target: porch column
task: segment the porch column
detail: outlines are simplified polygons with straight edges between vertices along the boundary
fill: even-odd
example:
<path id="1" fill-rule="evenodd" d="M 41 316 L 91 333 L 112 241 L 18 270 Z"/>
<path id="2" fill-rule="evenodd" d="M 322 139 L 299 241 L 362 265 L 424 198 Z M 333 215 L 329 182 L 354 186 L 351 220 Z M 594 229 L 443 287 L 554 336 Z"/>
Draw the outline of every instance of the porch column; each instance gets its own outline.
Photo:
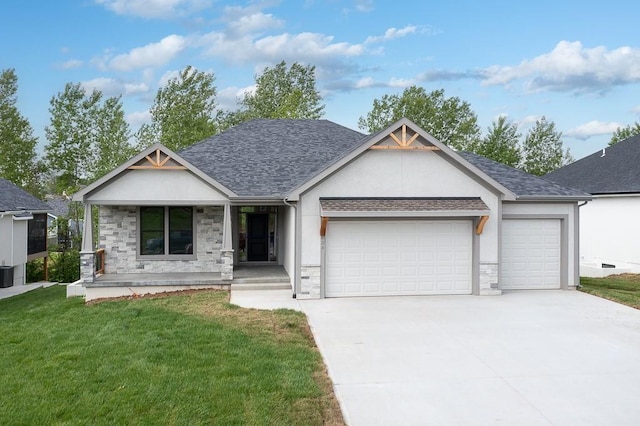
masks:
<path id="1" fill-rule="evenodd" d="M 233 279 L 233 253 L 234 251 L 232 247 L 232 232 L 230 208 L 229 204 L 224 204 L 223 230 L 223 234 L 221 254 L 221 278 L 229 281 Z"/>
<path id="2" fill-rule="evenodd" d="M 85 204 L 82 242 L 80 254 L 80 279 L 85 282 L 94 282 L 95 278 L 95 254 L 93 244 L 93 233 L 92 210 L 92 206 L 88 204 Z"/>

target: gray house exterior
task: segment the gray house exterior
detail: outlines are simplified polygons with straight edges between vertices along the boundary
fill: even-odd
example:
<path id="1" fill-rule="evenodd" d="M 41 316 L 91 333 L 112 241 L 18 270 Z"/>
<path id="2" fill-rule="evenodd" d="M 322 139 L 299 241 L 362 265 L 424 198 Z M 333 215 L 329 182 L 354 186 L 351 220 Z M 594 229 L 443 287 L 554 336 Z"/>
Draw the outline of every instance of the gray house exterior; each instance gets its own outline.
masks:
<path id="1" fill-rule="evenodd" d="M 51 210 L 49 205 L 33 196 L 7 180 L 0 178 L 0 267 L 13 269 L 10 274 L 13 278 L 11 285 L 24 285 L 26 280 L 26 262 L 34 259 L 47 256 L 46 214 Z"/>
<path id="2" fill-rule="evenodd" d="M 113 279 L 108 287 L 94 275 L 95 248 L 104 250 L 105 275 L 130 277 L 135 274 L 201 274 L 214 280 L 198 282 L 203 286 L 229 285 L 234 280 L 234 268 L 277 264 L 288 274 L 293 296 L 303 298 L 396 295 L 465 294 L 489 295 L 512 289 L 569 288 L 578 283 L 578 202 L 591 198 L 588 194 L 518 171 L 474 154 L 454 152 L 406 118 L 373 135 L 365 135 L 326 120 L 257 120 L 246 122 L 176 153 L 161 145 L 152 146 L 101 179 L 74 195 L 74 199 L 99 208 L 99 241 L 92 241 L 91 216 L 85 217 L 82 281 L 88 299 L 130 293 L 130 289 Z M 173 285 L 140 285 L 135 292 L 152 292 L 179 289 L 182 283 L 177 278 Z"/>

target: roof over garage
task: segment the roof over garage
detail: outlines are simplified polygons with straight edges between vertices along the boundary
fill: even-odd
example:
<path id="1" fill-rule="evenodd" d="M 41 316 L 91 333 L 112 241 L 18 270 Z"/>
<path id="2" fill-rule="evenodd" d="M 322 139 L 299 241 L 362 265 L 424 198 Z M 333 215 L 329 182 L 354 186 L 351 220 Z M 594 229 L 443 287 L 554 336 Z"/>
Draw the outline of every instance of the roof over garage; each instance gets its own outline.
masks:
<path id="1" fill-rule="evenodd" d="M 545 179 L 551 180 L 560 184 L 574 187 L 592 194 L 611 194 L 640 193 L 640 134 L 632 137 L 590 155 L 546 175 Z"/>

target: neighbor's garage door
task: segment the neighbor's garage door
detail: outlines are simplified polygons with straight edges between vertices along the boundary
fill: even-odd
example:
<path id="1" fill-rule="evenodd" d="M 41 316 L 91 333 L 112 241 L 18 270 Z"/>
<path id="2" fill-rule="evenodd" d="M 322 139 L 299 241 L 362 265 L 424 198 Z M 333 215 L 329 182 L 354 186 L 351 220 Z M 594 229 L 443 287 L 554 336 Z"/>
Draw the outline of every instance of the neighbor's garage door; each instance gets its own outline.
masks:
<path id="1" fill-rule="evenodd" d="M 502 289 L 553 289 L 560 288 L 561 280 L 561 224 L 560 219 L 503 219 L 502 250 Z"/>
<path id="2" fill-rule="evenodd" d="M 360 296 L 456 294 L 472 294 L 472 221 L 341 221 L 331 220 L 328 225 L 326 239 L 325 297 Z"/>

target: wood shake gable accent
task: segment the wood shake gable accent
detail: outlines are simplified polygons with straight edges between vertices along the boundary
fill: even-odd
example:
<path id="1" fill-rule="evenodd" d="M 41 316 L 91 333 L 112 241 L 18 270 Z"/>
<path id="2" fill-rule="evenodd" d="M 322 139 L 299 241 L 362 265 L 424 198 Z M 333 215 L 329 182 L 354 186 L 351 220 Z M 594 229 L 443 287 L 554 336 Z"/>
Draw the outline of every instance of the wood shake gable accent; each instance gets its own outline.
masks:
<path id="1" fill-rule="evenodd" d="M 370 150 L 420 150 L 435 151 L 440 149 L 433 145 L 426 145 L 416 142 L 420 134 L 414 131 L 413 135 L 409 137 L 407 133 L 407 124 L 403 124 L 398 130 L 389 133 L 389 136 L 395 144 L 384 145 L 380 144 L 370 146 Z M 396 135 L 399 131 L 400 136 Z"/>
<path id="2" fill-rule="evenodd" d="M 135 164 L 127 168 L 131 170 L 159 169 L 166 170 L 187 170 L 185 166 L 181 165 L 174 161 L 170 155 L 164 152 L 158 147 L 155 152 L 151 153 Z"/>

